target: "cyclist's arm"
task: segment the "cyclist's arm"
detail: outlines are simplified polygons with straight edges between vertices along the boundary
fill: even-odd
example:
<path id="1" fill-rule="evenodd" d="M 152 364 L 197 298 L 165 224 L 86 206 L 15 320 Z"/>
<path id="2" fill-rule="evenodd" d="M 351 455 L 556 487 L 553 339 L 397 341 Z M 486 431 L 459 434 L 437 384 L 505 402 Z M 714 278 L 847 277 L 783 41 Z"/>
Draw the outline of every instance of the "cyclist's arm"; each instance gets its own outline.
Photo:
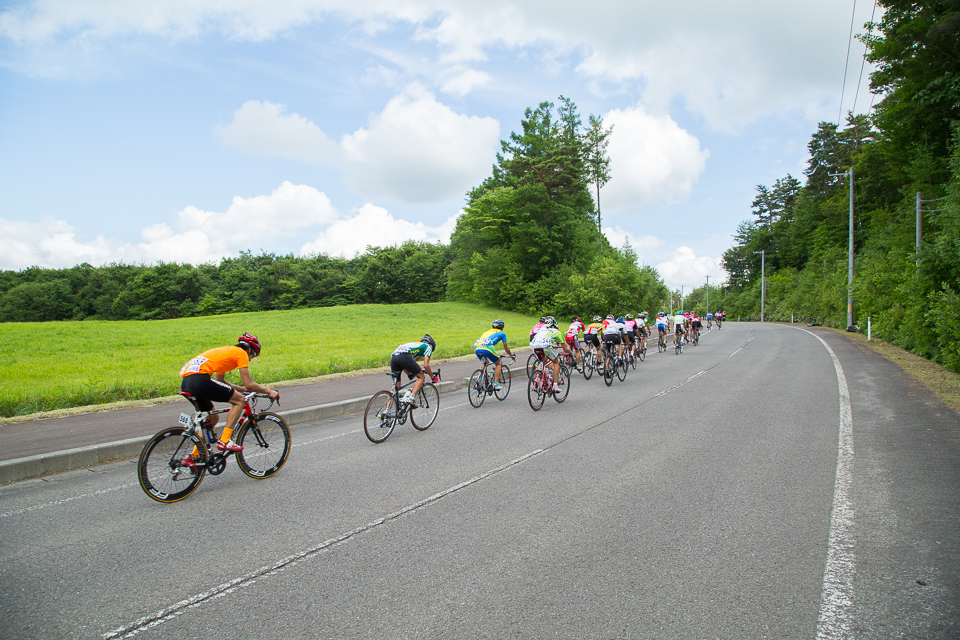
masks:
<path id="1" fill-rule="evenodd" d="M 431 357 L 426 355 L 425 354 L 423 362 L 423 367 L 428 375 L 429 375 L 431 380 L 433 379 L 434 375 L 431 368 L 429 362 Z"/>
<path id="2" fill-rule="evenodd" d="M 248 367 L 243 367 L 238 369 L 243 384 L 243 388 L 234 387 L 238 392 L 251 391 L 268 394 L 271 399 L 275 399 L 279 397 L 279 393 L 273 390 L 254 382 L 250 374 Z"/>

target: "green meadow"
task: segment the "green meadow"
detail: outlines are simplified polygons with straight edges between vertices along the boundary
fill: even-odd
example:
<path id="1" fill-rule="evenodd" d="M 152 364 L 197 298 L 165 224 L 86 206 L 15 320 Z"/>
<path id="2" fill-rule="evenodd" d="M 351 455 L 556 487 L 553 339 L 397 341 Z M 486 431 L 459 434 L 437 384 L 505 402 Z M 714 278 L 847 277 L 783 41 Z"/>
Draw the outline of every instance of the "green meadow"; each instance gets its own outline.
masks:
<path id="1" fill-rule="evenodd" d="M 526 334 L 536 321 L 534 317 L 498 311 L 467 303 L 425 303 L 394 305 L 359 305 L 224 315 L 156 321 L 97 321 L 0 324 L 0 344 L 6 345 L 6 357 L 0 360 L 0 417 L 21 416 L 39 412 L 127 400 L 142 400 L 174 395 L 180 388 L 179 370 L 188 359 L 212 347 L 234 344 L 236 337 L 247 331 L 257 336 L 263 344 L 263 353 L 250 364 L 254 380 L 267 384 L 370 368 L 387 367 L 392 350 L 402 342 L 418 341 L 427 332 L 437 340 L 436 358 L 449 358 L 472 353 L 474 343 L 496 317 L 503 318 L 510 345 L 526 345 Z M 240 383 L 235 372 L 227 379 Z"/>

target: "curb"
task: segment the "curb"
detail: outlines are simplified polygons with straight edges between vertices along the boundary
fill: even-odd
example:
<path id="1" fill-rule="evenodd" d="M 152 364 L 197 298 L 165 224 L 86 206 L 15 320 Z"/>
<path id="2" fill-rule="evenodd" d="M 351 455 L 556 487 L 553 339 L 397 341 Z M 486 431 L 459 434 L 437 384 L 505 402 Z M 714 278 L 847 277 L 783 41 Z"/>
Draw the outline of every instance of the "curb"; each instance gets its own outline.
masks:
<path id="1" fill-rule="evenodd" d="M 0 462 L 0 485 L 33 477 L 93 466 L 102 463 L 138 457 L 151 435 L 107 443 L 71 449 L 9 460 Z M 278 412 L 291 427 L 296 425 L 363 411 L 369 401 L 370 397 L 362 397 L 293 410 Z M 455 381 L 441 381 L 436 386 L 441 394 L 457 391 L 466 387 L 469 378 Z"/>

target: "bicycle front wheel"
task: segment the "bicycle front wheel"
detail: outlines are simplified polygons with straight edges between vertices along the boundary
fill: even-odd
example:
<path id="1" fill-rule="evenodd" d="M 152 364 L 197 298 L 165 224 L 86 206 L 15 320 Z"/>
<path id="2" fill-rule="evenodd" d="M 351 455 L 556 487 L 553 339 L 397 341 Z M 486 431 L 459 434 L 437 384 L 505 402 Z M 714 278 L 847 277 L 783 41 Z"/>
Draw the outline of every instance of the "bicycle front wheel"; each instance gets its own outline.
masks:
<path id="1" fill-rule="evenodd" d="M 190 431 L 182 427 L 172 427 L 156 434 L 147 442 L 139 458 L 137 469 L 138 480 L 142 489 L 150 498 L 163 503 L 173 503 L 190 495 L 199 485 L 206 471 L 207 451 L 201 440 Z M 183 464 L 186 455 L 193 455 L 194 464 L 192 468 Z M 196 456 L 191 452 L 197 451 Z"/>
<path id="2" fill-rule="evenodd" d="M 431 383 L 425 383 L 416 397 L 416 403 L 411 409 L 411 421 L 416 430 L 425 430 L 429 428 L 435 420 L 439 410 L 439 392 L 435 386 Z"/>
<path id="3" fill-rule="evenodd" d="M 528 377 L 533 377 L 533 375 L 536 370 L 536 366 L 538 359 L 536 353 L 532 352 L 528 358 L 526 365 L 526 373 Z"/>
<path id="4" fill-rule="evenodd" d="M 604 368 L 603 372 L 604 380 L 606 386 L 611 387 L 615 373 L 615 367 L 613 358 L 611 356 L 607 356 L 604 361 Z"/>
<path id="5" fill-rule="evenodd" d="M 371 442 L 378 443 L 382 442 L 388 438 L 392 432 L 396 423 L 397 408 L 392 401 L 394 395 L 389 391 L 383 390 L 376 393 L 368 403 L 364 415 L 364 430 L 367 437 Z"/>
<path id="6" fill-rule="evenodd" d="M 495 390 L 495 395 L 499 402 L 505 400 L 509 393 L 510 392 L 512 376 L 509 367 L 505 364 L 501 364 L 501 374 L 499 380 L 498 380 L 500 388 Z"/>
<path id="7" fill-rule="evenodd" d="M 534 411 L 538 411 L 543 406 L 546 396 L 545 390 L 546 380 L 546 375 L 542 370 L 538 370 L 535 375 L 528 379 L 528 388 L 527 392 L 529 404 Z"/>
<path id="8" fill-rule="evenodd" d="M 615 365 L 615 369 L 617 377 L 621 382 L 624 381 L 627 374 L 627 369 L 628 365 L 625 360 L 618 360 Z"/>
<path id="9" fill-rule="evenodd" d="M 290 452 L 291 440 L 289 428 L 282 417 L 273 412 L 261 412 L 249 420 L 241 429 L 236 438 L 236 443 L 244 448 L 237 455 L 237 463 L 243 473 L 252 478 L 259 479 L 271 477 L 281 469 L 287 460 Z"/>
<path id="10" fill-rule="evenodd" d="M 473 407 L 478 408 L 482 405 L 486 395 L 484 375 L 482 369 L 478 369 L 474 371 L 469 380 L 467 389 L 468 393 L 468 400 Z"/>
<path id="11" fill-rule="evenodd" d="M 596 365 L 596 357 L 595 353 L 591 350 L 585 357 L 583 363 L 583 375 L 586 381 L 592 377 L 593 371 Z"/>
<path id="12" fill-rule="evenodd" d="M 562 403 L 567 397 L 569 393 L 571 384 L 572 376 L 571 374 L 565 371 L 561 370 L 557 381 L 563 384 L 558 389 L 558 390 L 554 395 L 554 400 L 558 403 Z"/>

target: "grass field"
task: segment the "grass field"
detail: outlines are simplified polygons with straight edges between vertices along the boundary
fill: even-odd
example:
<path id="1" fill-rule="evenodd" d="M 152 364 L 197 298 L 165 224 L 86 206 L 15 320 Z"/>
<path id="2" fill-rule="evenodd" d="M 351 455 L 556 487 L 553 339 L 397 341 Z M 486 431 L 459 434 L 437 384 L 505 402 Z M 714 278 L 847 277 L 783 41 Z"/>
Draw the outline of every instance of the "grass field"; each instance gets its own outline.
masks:
<path id="1" fill-rule="evenodd" d="M 6 345 L 7 357 L 0 360 L 0 417 L 11 417 L 64 408 L 170 396 L 180 390 L 179 370 L 187 360 L 209 348 L 230 344 L 247 330 L 263 342 L 263 352 L 249 367 L 255 380 L 265 384 L 367 368 L 385 367 L 394 348 L 402 342 L 418 341 L 427 332 L 437 340 L 436 358 L 446 358 L 473 353 L 473 344 L 496 317 L 504 318 L 510 343 L 526 345 L 526 335 L 537 319 L 463 303 L 429 303 L 398 305 L 361 305 L 226 315 L 161 321 L 0 323 L 0 344 Z M 229 380 L 240 383 L 235 372 Z"/>

